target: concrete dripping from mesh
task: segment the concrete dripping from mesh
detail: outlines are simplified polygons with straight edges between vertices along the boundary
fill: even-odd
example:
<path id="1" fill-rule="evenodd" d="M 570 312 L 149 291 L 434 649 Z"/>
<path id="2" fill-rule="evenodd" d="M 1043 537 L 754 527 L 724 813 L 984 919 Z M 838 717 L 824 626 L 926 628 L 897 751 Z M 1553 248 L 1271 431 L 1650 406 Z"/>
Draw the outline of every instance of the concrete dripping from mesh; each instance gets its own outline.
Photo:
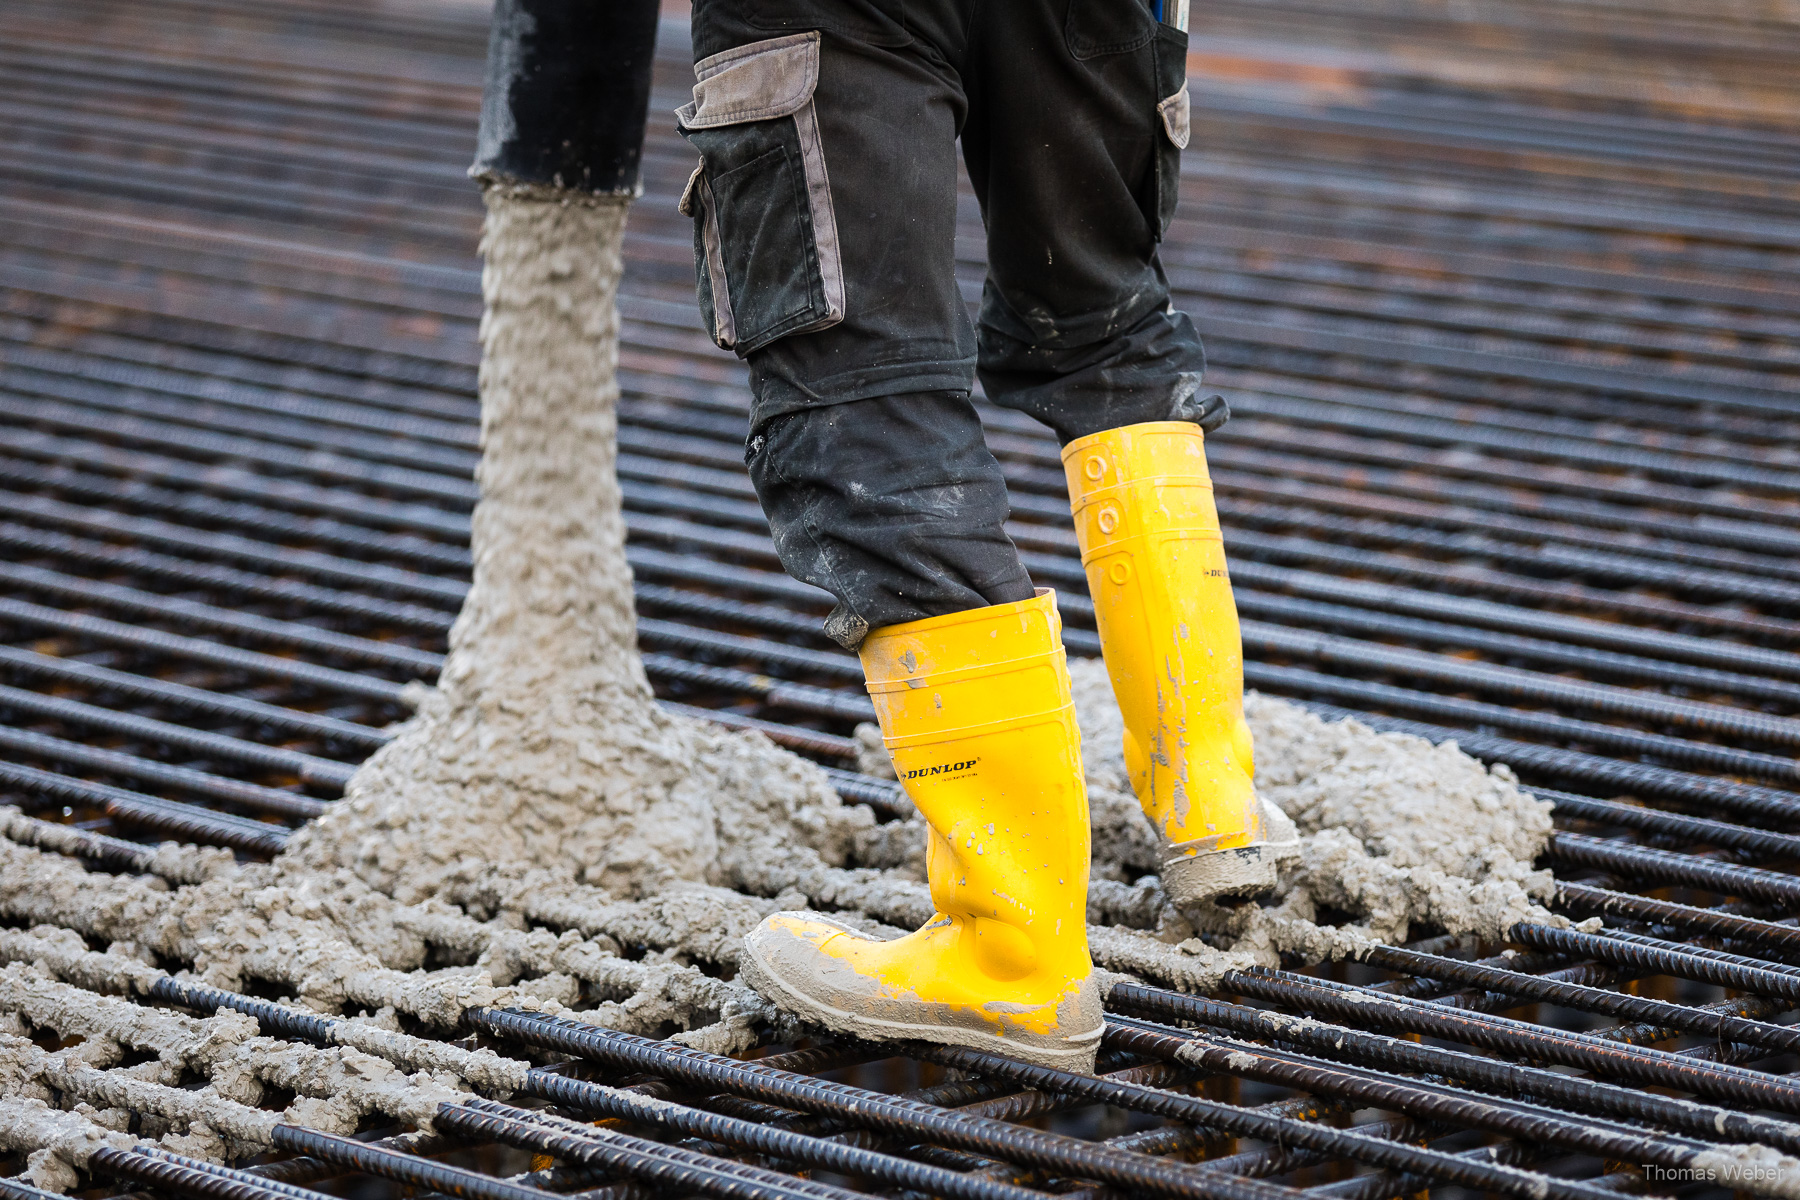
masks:
<path id="1" fill-rule="evenodd" d="M 283 861 L 291 873 L 350 869 L 376 890 L 406 901 L 435 896 L 446 881 L 497 868 L 555 869 L 618 896 L 649 895 L 682 881 L 743 887 L 772 863 L 842 865 L 856 832 L 875 824 L 869 809 L 845 807 L 818 768 L 762 738 L 671 715 L 656 705 L 636 647 L 634 607 L 616 462 L 618 321 L 615 302 L 626 204 L 618 200 L 495 185 L 485 191 L 479 499 L 472 518 L 473 584 L 450 636 L 449 653 L 437 688 L 414 688 L 419 713 L 358 771 L 343 801 L 295 837 Z"/>
<path id="2" fill-rule="evenodd" d="M 324 1031 L 330 1045 L 318 1047 L 260 1035 L 258 1021 L 227 1009 L 207 1017 L 190 1016 L 91 991 L 96 982 L 130 993 L 145 994 L 168 975 L 114 950 L 93 952 L 73 930 L 0 931 L 0 1080 L 0 1111 L 12 1124 L 0 1132 L 0 1148 L 31 1150 L 31 1178 L 41 1186 L 68 1191 L 96 1144 L 129 1145 L 116 1134 L 129 1128 L 179 1153 L 220 1161 L 267 1150 L 269 1132 L 277 1122 L 303 1125 L 344 1136 L 352 1133 L 374 1112 L 428 1131 L 440 1106 L 483 1094 L 504 1099 L 525 1085 L 531 1063 L 398 1031 L 390 1009 L 370 1018 L 341 1018 Z M 79 1043 L 53 1055 L 21 1036 L 30 1029 Z M 270 1085 L 296 1096 L 280 1114 L 257 1109 Z M 605 1087 L 604 1091 L 643 1107 L 662 1108 L 666 1102 Z M 47 1107 L 55 1092 L 74 1105 L 67 1114 Z M 137 1066 L 112 1069 L 128 1051 L 145 1058 Z M 206 1078 L 203 1087 L 185 1086 L 195 1076 Z"/>
<path id="3" fill-rule="evenodd" d="M 101 1114 L 84 1104 L 69 1112 L 50 1105 L 51 1089 L 26 1077 L 24 1066 L 26 1056 L 15 1038 L 0 1035 L 0 1081 L 7 1089 L 0 1097 L 0 1150 L 26 1154 L 27 1169 L 22 1178 L 35 1186 L 53 1192 L 68 1192 L 82 1183 L 78 1170 L 86 1167 L 92 1154 L 103 1147 L 130 1149 L 135 1139 L 93 1119 Z"/>
<path id="4" fill-rule="evenodd" d="M 426 1127 L 437 1104 L 466 1088 L 501 1095 L 516 1086 L 525 1064 L 398 1032 L 397 1013 L 445 1035 L 471 1007 L 519 1007 L 656 1037 L 676 1025 L 676 1040 L 715 1052 L 741 1051 L 770 1022 L 786 1037 L 799 1033 L 749 988 L 685 964 L 682 946 L 716 947 L 721 932 L 711 918 L 731 916 L 740 928 L 767 908 L 732 893 L 676 911 L 647 900 L 597 905 L 585 887 L 545 896 L 550 909 L 581 921 L 649 935 L 664 948 L 637 960 L 624 958 L 608 935 L 526 928 L 516 909 L 484 923 L 441 903 L 401 906 L 343 870 L 299 884 L 281 881 L 272 866 L 245 866 L 201 884 L 171 888 L 161 877 L 91 874 L 72 858 L 0 839 L 0 913 L 30 929 L 0 929 L 0 1003 L 0 1035 L 23 1034 L 19 1020 L 83 1040 L 53 1062 L 36 1058 L 28 1075 L 91 1107 L 132 1109 L 157 1118 L 139 1129 L 173 1150 L 221 1162 L 256 1145 L 249 1110 L 267 1083 L 298 1095 L 282 1119 L 331 1132 L 345 1132 L 370 1111 Z M 201 982 L 239 991 L 252 981 L 276 984 L 304 1010 L 344 1013 L 339 1046 L 322 1050 L 258 1035 L 254 1020 L 228 1013 L 200 1020 L 103 996 L 118 991 L 143 995 L 165 974 L 154 960 L 192 963 Z M 58 1149 L 42 1178 L 61 1183 L 80 1148 L 33 1115 L 30 1127 L 47 1133 L 25 1149 Z M 170 1072 L 204 1066 L 213 1082 L 196 1092 L 174 1087 Z M 171 848 L 159 862 L 178 876 L 206 851 Z M 428 950 L 478 958 L 468 966 L 421 970 Z M 157 1055 L 135 1068 L 113 1069 L 127 1049 Z M 20 1052 L 0 1045 L 0 1069 Z M 527 972 L 535 977 L 511 987 L 501 984 Z M 105 953 L 89 950 L 87 938 L 109 945 Z"/>

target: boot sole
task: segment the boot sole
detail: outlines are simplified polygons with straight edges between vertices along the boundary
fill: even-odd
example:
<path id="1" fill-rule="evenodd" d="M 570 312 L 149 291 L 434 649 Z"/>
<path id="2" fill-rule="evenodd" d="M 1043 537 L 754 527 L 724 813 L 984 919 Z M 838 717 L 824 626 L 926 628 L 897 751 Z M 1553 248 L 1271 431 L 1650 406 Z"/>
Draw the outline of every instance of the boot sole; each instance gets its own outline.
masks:
<path id="1" fill-rule="evenodd" d="M 1166 893 L 1177 905 L 1250 897 L 1272 890 L 1279 878 L 1278 856 L 1266 853 L 1264 844 L 1171 859 L 1164 862 L 1159 873 Z"/>
<path id="2" fill-rule="evenodd" d="M 1275 839 L 1243 847 L 1170 857 L 1162 862 L 1159 872 L 1166 893 L 1176 905 L 1250 898 L 1273 889 L 1278 881 L 1280 862 L 1300 854 L 1298 832 L 1286 814 L 1266 801 L 1261 801 L 1266 829 L 1276 835 Z"/>
<path id="3" fill-rule="evenodd" d="M 739 978 L 784 1011 L 836 1032 L 875 1041 L 918 1041 L 961 1046 L 1037 1065 L 1091 1076 L 1104 1027 L 1097 984 L 1090 975 L 1076 1000 L 1063 1002 L 1070 1016 L 1088 1027 L 1074 1033 L 1050 1038 L 1024 1033 L 1006 1036 L 991 1032 L 991 1023 L 966 1009 L 930 1001 L 910 1001 L 872 994 L 865 996 L 825 984 L 829 999 L 807 992 L 789 981 L 781 959 L 792 958 L 791 972 L 817 984 L 819 972 L 810 969 L 815 965 L 828 967 L 839 960 L 808 952 L 798 945 L 789 947 L 758 930 L 746 938 L 744 955 L 739 964 Z M 849 1004 L 918 1009 L 917 1017 L 878 1016 L 851 1008 Z M 863 934 L 813 913 L 807 918 L 829 924 L 855 937 Z"/>

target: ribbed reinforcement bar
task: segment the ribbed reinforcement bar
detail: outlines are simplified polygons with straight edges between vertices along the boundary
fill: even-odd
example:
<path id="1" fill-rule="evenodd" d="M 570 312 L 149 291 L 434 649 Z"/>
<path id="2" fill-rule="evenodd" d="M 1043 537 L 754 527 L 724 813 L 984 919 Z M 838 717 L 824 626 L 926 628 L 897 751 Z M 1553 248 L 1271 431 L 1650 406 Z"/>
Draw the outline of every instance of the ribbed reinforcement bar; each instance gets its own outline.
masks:
<path id="1" fill-rule="evenodd" d="M 185 840 L 228 847 L 252 853 L 275 855 L 287 844 L 288 829 L 209 810 L 33 768 L 0 762 L 0 782 L 64 803 L 95 806 L 121 822 L 143 826 Z"/>
<path id="2" fill-rule="evenodd" d="M 1683 946 L 1623 931 L 1594 934 L 1542 925 L 1519 924 L 1510 929 L 1508 938 L 1521 944 L 1583 956 L 1648 975 L 1659 974 L 1694 980 L 1800 1003 L 1800 969 L 1696 947 Z"/>
<path id="3" fill-rule="evenodd" d="M 1595 913 L 1664 924 L 1687 930 L 1771 946 L 1792 954 L 1800 954 L 1800 928 L 1731 913 L 1615 891 L 1580 883 L 1558 881 L 1556 906 L 1580 913 Z"/>
<path id="4" fill-rule="evenodd" d="M 1228 972 L 1221 984 L 1225 990 L 1292 1009 L 1325 1015 L 1338 1023 L 1356 1027 L 1380 1027 L 1431 1036 L 1512 1055 L 1532 1063 L 1558 1063 L 1595 1072 L 1603 1077 L 1663 1087 L 1734 1103 L 1800 1114 L 1800 1087 L 1783 1078 L 1510 1019 L 1342 985 L 1285 972 L 1256 968 L 1247 972 Z"/>
<path id="5" fill-rule="evenodd" d="M 390 703 L 399 702 L 402 685 L 391 681 L 201 640 L 82 614 L 67 613 L 40 605 L 0 597 L 0 619 L 174 657 L 287 681 L 327 691 Z"/>
<path id="6" fill-rule="evenodd" d="M 1709 1144 L 1585 1119 L 1511 1099 L 1477 1098 L 1431 1081 L 1417 1081 L 1343 1066 L 1306 1055 L 1220 1039 L 1160 1026 L 1133 1017 L 1110 1023 L 1106 1040 L 1111 1046 L 1206 1067 L 1211 1071 L 1258 1080 L 1371 1108 L 1404 1113 L 1432 1127 L 1483 1129 L 1523 1141 L 1621 1160 L 1673 1167 L 1687 1166 Z"/>
<path id="7" fill-rule="evenodd" d="M 1135 984 L 1120 983 L 1109 992 L 1108 1006 L 1145 1017 L 1188 1022 L 1389 1070 L 1456 1079 L 1504 1096 L 1534 1097 L 1585 1114 L 1599 1114 L 1656 1125 L 1695 1137 L 1758 1141 L 1800 1153 L 1800 1125 L 1663 1096 L 1653 1093 L 1394 1037 L 1324 1020 L 1292 1017 L 1262 1009 Z M 1354 1011 L 1353 1000 L 1341 1005 Z"/>
<path id="8" fill-rule="evenodd" d="M 97 1150 L 88 1158 L 91 1170 L 122 1180 L 204 1200 L 331 1200 L 326 1194 L 261 1179 L 251 1174 L 163 1152 L 128 1150 L 107 1146 Z"/>
<path id="9" fill-rule="evenodd" d="M 18 1178 L 0 1177 L 0 1200 L 56 1200 L 63 1194 L 49 1191 L 38 1188 Z"/>
<path id="10" fill-rule="evenodd" d="M 112 774 L 122 774 L 242 808 L 304 819 L 322 814 L 329 803 L 301 794 L 270 788 L 184 767 L 174 766 L 129 754 L 0 725 L 0 748 L 71 766 L 88 768 Z"/>
<path id="11" fill-rule="evenodd" d="M 1039 1193 L 973 1175 L 960 1173 L 871 1150 L 595 1084 L 546 1069 L 533 1069 L 527 1076 L 524 1093 L 570 1110 L 635 1123 L 655 1125 L 673 1132 L 847 1175 L 864 1176 L 893 1186 L 965 1200 L 1033 1200 Z M 150 998 L 207 1013 L 225 1008 L 254 1017 L 265 1033 L 327 1045 L 337 1044 L 343 1020 L 296 1010 L 291 1006 L 165 977 L 151 985 Z M 500 1105 L 474 1106 L 512 1122 L 527 1119 L 522 1109 Z M 625 1151 L 624 1160 L 637 1161 L 642 1155 Z M 829 1056 L 842 1059 L 843 1051 L 831 1047 Z M 803 1052 L 808 1058 L 819 1058 L 818 1052 Z"/>
<path id="12" fill-rule="evenodd" d="M 585 1133 L 571 1123 L 554 1125 L 536 1114 L 489 1101 L 442 1107 L 433 1122 L 468 1136 L 480 1137 L 547 1154 L 563 1161 L 604 1168 L 680 1195 L 695 1193 L 727 1200 L 758 1200 L 762 1197 L 802 1200 L 853 1200 L 859 1193 L 833 1186 L 619 1133 L 613 1129 L 593 1129 Z"/>
<path id="13" fill-rule="evenodd" d="M 1597 868 L 1621 876 L 1667 884 L 1682 884 L 1729 896 L 1734 895 L 1791 908 L 1800 907 L 1800 878 L 1738 864 L 1715 862 L 1682 853 L 1559 831 L 1552 834 L 1545 856 L 1553 862 Z"/>
<path id="14" fill-rule="evenodd" d="M 1362 712 L 1313 701 L 1302 701 L 1302 705 L 1327 720 L 1355 719 L 1379 731 L 1411 734 L 1438 743 L 1454 740 L 1464 752 L 1488 762 L 1502 762 L 1519 771 L 1581 781 L 1622 794 L 1644 797 L 1662 797 L 1790 822 L 1800 821 L 1800 793 L 1692 774 L 1651 765 L 1615 759 L 1478 732 Z"/>
<path id="15" fill-rule="evenodd" d="M 1740 851 L 1756 857 L 1800 861 L 1800 835 L 1779 833 L 1725 822 L 1612 801 L 1594 799 L 1557 790 L 1533 787 L 1533 795 L 1555 804 L 1558 818 L 1574 818 L 1682 839 L 1692 845 L 1712 845 Z"/>
<path id="16" fill-rule="evenodd" d="M 1470 1162 L 1449 1154 L 1307 1122 L 1296 1121 L 1214 1101 L 1114 1079 L 1080 1075 L 958 1047 L 906 1043 L 909 1054 L 959 1069 L 1007 1078 L 1045 1092 L 1067 1095 L 1170 1118 L 1201 1127 L 1387 1168 L 1413 1170 L 1434 1179 L 1511 1196 L 1594 1200 L 1588 1186 Z M 1403 1089 L 1316 1069 L 1308 1076 L 1325 1094 L 1384 1093 L 1384 1099 L 1399 1106 Z M 1506 1115 L 1476 1100 L 1446 1098 L 1435 1104 L 1415 1091 L 1406 1106 L 1457 1112 L 1476 1125 L 1508 1124 Z M 1108 1030 L 1108 1040 L 1117 1047 L 1156 1053 L 1156 1036 L 1142 1030 Z M 1159 1057 L 1175 1057 L 1181 1049 L 1181 1039 L 1173 1038 Z M 1547 1129 L 1550 1121 L 1533 1127 Z"/>
<path id="17" fill-rule="evenodd" d="M 1273 1200 L 1290 1195 L 1289 1190 L 1253 1181 L 1218 1176 L 1060 1136 L 980 1118 L 842 1084 L 810 1078 L 599 1028 L 513 1010 L 474 1009 L 464 1015 L 468 1024 L 491 1035 L 568 1053 L 620 1069 L 646 1073 L 713 1090 L 720 1090 L 890 1133 L 1136 1190 L 1141 1194 L 1207 1197 L 1211 1200 Z"/>
<path id="18" fill-rule="evenodd" d="M 1524 974 L 1395 947 L 1374 946 L 1355 954 L 1360 960 L 1390 971 L 1448 981 L 1501 994 L 1608 1016 L 1625 1021 L 1650 1022 L 1702 1036 L 1760 1046 L 1775 1051 L 1800 1051 L 1800 1029 L 1717 1014 L 1708 1014 L 1683 1005 Z"/>
<path id="19" fill-rule="evenodd" d="M 734 1166 L 698 1153 L 608 1131 L 609 1147 L 590 1153 L 597 1162 L 603 1154 L 624 1173 L 653 1177 L 657 1183 L 723 1200 L 852 1200 L 853 1192 L 783 1176 L 775 1172 Z M 547 1200 L 557 1194 L 426 1159 L 381 1150 L 362 1143 L 290 1125 L 278 1125 L 271 1134 L 274 1146 L 412 1185 L 443 1192 L 463 1200 Z M 465 1106 L 444 1105 L 434 1119 L 453 1131 L 543 1150 L 553 1145 L 570 1158 L 580 1154 L 580 1139 L 562 1138 L 524 1122 L 497 1117 Z"/>
<path id="20" fill-rule="evenodd" d="M 133 697 L 138 700 L 164 704 L 189 711 L 273 728 L 372 750 L 384 745 L 393 734 L 372 727 L 111 669 L 0 645 L 0 668 Z"/>
<path id="21" fill-rule="evenodd" d="M 0 709 L 10 709 L 40 717 L 115 733 L 135 741 L 179 747 L 203 756 L 295 776 L 305 783 L 341 789 L 355 772 L 356 766 L 281 747 L 272 747 L 225 735 L 191 729 L 166 722 L 67 699 L 0 685 Z"/>

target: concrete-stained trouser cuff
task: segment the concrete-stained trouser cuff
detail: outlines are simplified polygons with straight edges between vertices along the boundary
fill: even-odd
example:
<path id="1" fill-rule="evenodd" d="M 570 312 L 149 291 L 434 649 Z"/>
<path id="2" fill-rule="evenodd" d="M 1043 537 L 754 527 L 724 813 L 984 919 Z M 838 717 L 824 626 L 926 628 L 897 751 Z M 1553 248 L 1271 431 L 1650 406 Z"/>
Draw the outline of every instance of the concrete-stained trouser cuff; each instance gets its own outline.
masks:
<path id="1" fill-rule="evenodd" d="M 1230 413 L 1223 398 L 1204 389 L 1206 361 L 1200 339 L 1188 315 L 1162 303 L 1120 328 L 1108 319 L 1032 320 L 1021 316 L 990 288 L 984 295 L 979 326 L 979 378 L 993 403 L 1028 413 L 1051 428 L 1063 444 L 1097 433 L 1141 423 L 1171 420 L 1194 421 L 1210 434 L 1225 423 Z"/>
<path id="2" fill-rule="evenodd" d="M 1031 599 L 1034 588 L 1004 527 L 1009 510 L 1003 475 L 982 437 L 980 422 L 966 392 L 935 392 L 876 398 L 792 413 L 765 423 L 750 437 L 745 458 L 783 565 L 794 577 L 828 590 L 839 601 L 824 628 L 835 641 L 854 651 L 870 629 L 984 606 Z"/>

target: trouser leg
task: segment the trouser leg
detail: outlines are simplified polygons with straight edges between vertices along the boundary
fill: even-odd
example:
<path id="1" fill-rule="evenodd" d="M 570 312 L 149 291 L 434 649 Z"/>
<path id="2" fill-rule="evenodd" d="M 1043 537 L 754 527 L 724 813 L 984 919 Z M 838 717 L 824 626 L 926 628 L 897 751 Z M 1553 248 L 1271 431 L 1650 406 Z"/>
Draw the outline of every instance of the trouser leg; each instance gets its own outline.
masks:
<path id="1" fill-rule="evenodd" d="M 974 380 L 975 335 L 955 278 L 956 137 L 965 109 L 958 70 L 956 0 L 908 0 L 904 22 L 897 0 L 702 0 L 694 6 L 697 100 L 677 117 L 703 161 L 686 201 L 695 218 L 701 310 L 717 340 L 740 353 L 750 368 L 753 399 L 747 460 L 785 568 L 838 598 L 828 632 L 853 649 L 868 628 L 1032 597 L 1031 585 L 1003 528 L 1007 512 L 1004 482 L 967 397 Z"/>
<path id="2" fill-rule="evenodd" d="M 813 115 L 833 164 L 830 190 L 844 244 L 842 313 L 792 280 L 816 245 L 743 276 L 764 290 L 732 293 L 756 309 L 741 329 L 762 328 L 773 315 L 799 324 L 781 340 L 736 339 L 751 365 L 756 407 L 747 460 L 785 566 L 840 598 L 827 629 L 848 647 L 864 643 L 862 659 L 887 747 L 931 831 L 927 861 L 936 916 L 912 935 L 887 942 L 803 913 L 772 914 L 745 940 L 741 977 L 781 1007 L 843 1033 L 969 1045 L 1064 1069 L 1090 1071 L 1105 1023 L 1085 936 L 1088 824 L 1078 738 L 1053 595 L 1034 595 L 1004 530 L 1006 490 L 969 399 L 974 338 L 954 280 L 954 137 L 961 115 L 958 0 L 758 0 L 730 10 L 791 15 L 800 47 L 821 33 Z M 751 194 L 727 180 L 807 148 L 777 128 L 720 140 L 704 132 L 706 99 L 686 118 L 716 192 Z M 766 98 L 788 105 L 808 80 L 802 49 L 779 49 L 795 58 Z M 722 86 L 712 110 L 728 118 L 737 107 L 767 120 L 774 106 Z M 726 52 L 713 16 L 727 7 L 719 0 L 696 13 L 701 54 Z M 716 260 L 726 264 L 741 230 L 724 229 Z M 745 208 L 767 224 L 777 207 L 767 202 Z"/>
<path id="3" fill-rule="evenodd" d="M 939 392 L 875 398 L 798 411 L 766 422 L 750 441 L 746 460 L 784 566 L 793 576 L 829 590 L 840 602 L 827 622 L 827 633 L 854 650 L 869 629 L 1032 597 L 1032 585 L 1003 526 L 1009 512 L 1003 476 L 982 438 L 978 418 L 965 392 Z"/>
<path id="4" fill-rule="evenodd" d="M 965 159 L 987 223 L 989 264 L 979 319 L 979 374 L 991 400 L 1029 413 L 1050 426 L 1063 441 L 1147 420 L 1194 420 L 1210 431 L 1226 419 L 1223 403 L 1200 390 L 1205 361 L 1199 338 L 1186 314 L 1173 310 L 1157 247 L 1174 209 L 1181 146 L 1187 141 L 1186 34 L 1154 19 L 1145 3 L 1090 0 L 1017 0 L 984 6 L 970 36 L 969 112 L 963 135 Z"/>

